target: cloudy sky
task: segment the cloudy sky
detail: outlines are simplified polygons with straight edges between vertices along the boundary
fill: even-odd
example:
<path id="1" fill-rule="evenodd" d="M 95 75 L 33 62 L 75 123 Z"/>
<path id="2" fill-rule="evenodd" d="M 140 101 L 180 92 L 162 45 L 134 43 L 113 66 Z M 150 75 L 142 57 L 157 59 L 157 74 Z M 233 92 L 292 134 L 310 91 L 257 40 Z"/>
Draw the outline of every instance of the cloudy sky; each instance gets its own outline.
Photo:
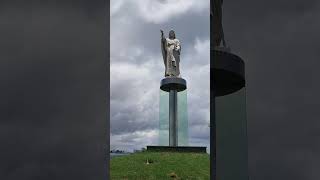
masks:
<path id="1" fill-rule="evenodd" d="M 209 0 L 171 1 L 137 0 L 138 1 L 122 0 L 112 0 L 110 3 L 111 7 L 110 28 L 110 86 L 111 95 L 110 99 L 111 149 L 116 148 L 131 151 L 134 149 L 140 149 L 148 145 L 157 145 L 158 139 L 159 89 L 159 85 L 164 73 L 164 66 L 161 53 L 160 44 L 160 29 L 164 30 L 166 37 L 171 29 L 176 30 L 176 37 L 182 42 L 181 67 L 181 76 L 186 79 L 188 84 L 188 107 L 189 129 L 189 141 L 190 145 L 199 145 L 209 147 L 209 83 L 209 67 L 210 69 L 209 52 L 210 37 L 209 32 Z"/>

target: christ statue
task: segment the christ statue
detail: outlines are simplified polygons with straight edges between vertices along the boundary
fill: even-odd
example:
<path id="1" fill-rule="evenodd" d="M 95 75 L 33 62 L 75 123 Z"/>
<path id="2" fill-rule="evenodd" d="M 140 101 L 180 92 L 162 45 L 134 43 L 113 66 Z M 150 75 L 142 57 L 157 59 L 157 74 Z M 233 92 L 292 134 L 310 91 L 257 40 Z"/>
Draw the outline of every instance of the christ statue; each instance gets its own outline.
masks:
<path id="1" fill-rule="evenodd" d="M 160 30 L 161 32 L 161 47 L 163 58 L 164 63 L 165 67 L 165 77 L 180 77 L 179 62 L 180 64 L 180 56 L 181 48 L 179 40 L 175 38 L 175 33 L 172 29 L 169 33 L 169 37 L 167 38 L 165 38 L 162 30 Z"/>

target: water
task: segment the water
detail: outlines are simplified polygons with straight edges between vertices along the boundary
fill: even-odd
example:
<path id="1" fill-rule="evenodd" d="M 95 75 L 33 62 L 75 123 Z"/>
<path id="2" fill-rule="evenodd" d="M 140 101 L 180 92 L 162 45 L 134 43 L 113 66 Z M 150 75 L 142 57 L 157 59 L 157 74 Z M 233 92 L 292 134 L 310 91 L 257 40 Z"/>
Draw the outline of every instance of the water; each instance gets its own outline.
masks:
<path id="1" fill-rule="evenodd" d="M 131 153 L 110 153 L 110 159 L 111 159 L 115 157 L 120 156 L 128 155 Z"/>

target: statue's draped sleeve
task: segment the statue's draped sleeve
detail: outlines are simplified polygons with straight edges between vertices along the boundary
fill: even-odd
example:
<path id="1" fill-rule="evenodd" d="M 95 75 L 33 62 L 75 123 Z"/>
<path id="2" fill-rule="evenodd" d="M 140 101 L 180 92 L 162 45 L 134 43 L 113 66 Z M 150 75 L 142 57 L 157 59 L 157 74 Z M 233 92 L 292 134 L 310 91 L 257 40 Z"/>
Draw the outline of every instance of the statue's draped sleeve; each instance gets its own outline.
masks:
<path id="1" fill-rule="evenodd" d="M 221 41 L 224 40 L 223 34 L 222 21 L 222 6 L 223 0 L 213 0 L 213 2 L 211 2 L 211 13 L 213 20 L 212 20 L 214 24 L 213 25 L 213 38 L 214 46 L 220 46 Z"/>

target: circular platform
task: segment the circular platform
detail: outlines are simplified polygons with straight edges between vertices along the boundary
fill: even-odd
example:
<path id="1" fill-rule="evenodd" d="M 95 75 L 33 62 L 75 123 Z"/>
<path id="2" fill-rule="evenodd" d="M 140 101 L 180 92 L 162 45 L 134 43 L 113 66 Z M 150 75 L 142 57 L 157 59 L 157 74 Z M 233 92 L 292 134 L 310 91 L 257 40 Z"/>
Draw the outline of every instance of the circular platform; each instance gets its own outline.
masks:
<path id="1" fill-rule="evenodd" d="M 235 92 L 239 90 L 245 86 L 245 65 L 243 60 L 239 57 L 229 52 L 217 50 L 212 50 L 213 52 L 212 51 L 213 56 L 211 56 L 210 71 L 210 79 L 213 79 L 213 83 L 211 83 L 211 85 L 210 89 L 214 89 L 215 91 L 215 96 L 222 96 L 230 94 Z"/>
<path id="2" fill-rule="evenodd" d="M 167 77 L 163 79 L 162 78 L 160 85 L 160 89 L 164 91 L 169 92 L 171 90 L 177 90 L 179 92 L 184 90 L 188 88 L 187 87 L 186 80 L 182 78 L 176 77 Z"/>

